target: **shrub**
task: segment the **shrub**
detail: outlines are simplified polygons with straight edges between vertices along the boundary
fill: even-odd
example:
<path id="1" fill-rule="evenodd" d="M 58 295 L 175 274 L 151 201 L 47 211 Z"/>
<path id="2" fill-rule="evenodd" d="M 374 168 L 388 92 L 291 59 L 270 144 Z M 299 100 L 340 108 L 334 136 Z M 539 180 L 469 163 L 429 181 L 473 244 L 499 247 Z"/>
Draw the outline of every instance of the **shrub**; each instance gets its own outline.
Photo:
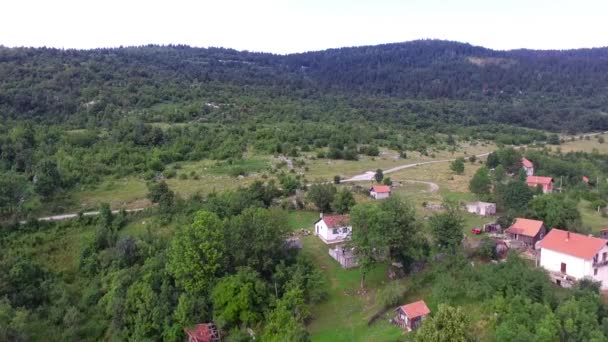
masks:
<path id="1" fill-rule="evenodd" d="M 389 283 L 383 288 L 378 292 L 377 297 L 378 302 L 385 308 L 392 307 L 398 305 L 403 297 L 406 291 L 406 287 L 398 281 L 394 281 Z"/>

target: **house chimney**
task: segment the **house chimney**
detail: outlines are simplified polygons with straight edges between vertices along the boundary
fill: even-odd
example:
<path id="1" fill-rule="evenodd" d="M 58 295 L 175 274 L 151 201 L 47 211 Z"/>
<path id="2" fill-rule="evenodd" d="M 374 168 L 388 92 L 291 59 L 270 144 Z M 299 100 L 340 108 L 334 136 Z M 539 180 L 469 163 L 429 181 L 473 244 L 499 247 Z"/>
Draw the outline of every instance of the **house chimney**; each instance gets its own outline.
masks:
<path id="1" fill-rule="evenodd" d="M 570 233 L 568 230 L 567 233 L 566 241 L 569 241 L 570 237 Z"/>
<path id="2" fill-rule="evenodd" d="M 320 217 L 322 220 L 323 216 L 323 212 L 320 212 Z"/>

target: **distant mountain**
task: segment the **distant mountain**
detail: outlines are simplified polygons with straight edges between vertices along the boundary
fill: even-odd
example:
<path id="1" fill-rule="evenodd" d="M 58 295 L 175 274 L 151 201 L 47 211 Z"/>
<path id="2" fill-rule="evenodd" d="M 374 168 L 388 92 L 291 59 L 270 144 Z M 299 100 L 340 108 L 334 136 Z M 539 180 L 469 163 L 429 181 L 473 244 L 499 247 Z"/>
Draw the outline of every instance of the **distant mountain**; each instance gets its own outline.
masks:
<path id="1" fill-rule="evenodd" d="M 354 112 L 365 120 L 388 121 L 396 124 L 441 122 L 463 125 L 486 123 L 502 123 L 558 131 L 584 131 L 608 129 L 608 48 L 549 51 L 526 50 L 498 51 L 456 42 L 429 40 L 402 43 L 335 49 L 282 56 L 264 53 L 241 52 L 222 48 L 193 48 L 185 46 L 154 46 L 85 50 L 63 50 L 43 48 L 0 48 L 0 117 L 7 119 L 32 119 L 43 122 L 89 123 L 130 114 L 155 112 L 154 119 L 182 120 L 163 112 L 158 106 L 176 104 L 193 116 L 209 115 L 206 120 L 329 120 L 338 121 L 346 119 L 345 113 Z M 228 106 L 209 114 L 205 103 L 238 104 L 237 110 Z M 276 107 L 277 103 L 283 104 L 279 111 Z"/>

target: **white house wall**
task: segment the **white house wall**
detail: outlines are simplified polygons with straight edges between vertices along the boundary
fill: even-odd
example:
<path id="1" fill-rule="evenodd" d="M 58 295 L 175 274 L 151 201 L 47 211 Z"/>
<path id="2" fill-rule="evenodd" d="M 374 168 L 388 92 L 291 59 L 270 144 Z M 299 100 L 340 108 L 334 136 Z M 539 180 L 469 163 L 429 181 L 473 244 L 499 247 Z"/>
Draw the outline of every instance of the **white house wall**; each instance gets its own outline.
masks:
<path id="1" fill-rule="evenodd" d="M 345 239 L 349 236 L 352 231 L 352 227 L 350 226 L 346 227 L 347 231 L 345 233 L 343 227 L 336 228 L 338 231 L 337 235 L 333 233 L 334 228 L 328 228 L 326 224 L 323 220 L 321 220 L 315 224 L 315 233 L 321 237 L 325 242 L 340 241 Z"/>
<path id="2" fill-rule="evenodd" d="M 591 259 L 587 260 L 566 254 L 543 248 L 541 248 L 540 257 L 540 266 L 551 272 L 561 272 L 561 263 L 566 263 L 566 274 L 575 278 L 578 280 L 587 277 L 602 282 L 601 289 L 608 289 L 608 265 L 597 267 L 598 271 L 597 275 L 594 276 L 593 260 Z M 602 252 L 608 252 L 608 247 L 604 246 L 598 253 L 598 261 L 601 262 Z"/>

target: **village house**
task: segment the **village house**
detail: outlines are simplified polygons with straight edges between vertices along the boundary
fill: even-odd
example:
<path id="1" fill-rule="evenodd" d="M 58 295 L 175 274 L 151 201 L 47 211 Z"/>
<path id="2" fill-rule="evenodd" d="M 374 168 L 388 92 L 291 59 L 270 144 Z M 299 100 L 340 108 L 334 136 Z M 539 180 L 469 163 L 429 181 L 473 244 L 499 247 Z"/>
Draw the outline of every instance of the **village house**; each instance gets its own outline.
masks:
<path id="1" fill-rule="evenodd" d="M 399 307 L 395 309 L 396 315 L 394 319 L 394 323 L 400 327 L 407 330 L 408 332 L 417 329 L 421 325 L 423 321 L 430 313 L 430 311 L 426 304 L 423 300 L 419 300 L 419 301 L 404 305 Z"/>
<path id="2" fill-rule="evenodd" d="M 552 177 L 530 176 L 528 176 L 526 180 L 528 186 L 533 187 L 535 188 L 539 186 L 542 188 L 542 192 L 546 194 L 547 193 L 551 193 L 553 190 L 553 182 Z"/>
<path id="3" fill-rule="evenodd" d="M 352 227 L 349 223 L 349 219 L 348 215 L 323 215 L 321 212 L 319 220 L 318 219 L 315 223 L 314 233 L 326 244 L 333 244 L 345 242 L 349 239 L 352 232 Z"/>
<path id="4" fill-rule="evenodd" d="M 602 290 L 608 290 L 608 240 L 562 230 L 553 228 L 540 243 L 540 254 L 539 265 L 549 272 L 552 279 L 557 285 L 565 287 L 570 287 L 577 281 L 585 278 L 600 282 Z"/>
<path id="5" fill-rule="evenodd" d="M 372 197 L 377 200 L 382 199 L 388 198 L 390 196 L 391 192 L 391 187 L 387 185 L 374 185 L 369 191 L 371 197 Z"/>
<path id="6" fill-rule="evenodd" d="M 540 241 L 544 236 L 546 232 L 546 228 L 542 221 L 528 219 L 522 218 L 516 218 L 515 222 L 511 226 L 504 231 L 510 239 L 523 242 L 525 245 L 534 249 L 536 242 Z"/>
<path id="7" fill-rule="evenodd" d="M 585 184 L 589 184 L 590 180 L 587 176 L 582 176 L 581 178 L 582 182 L 587 183 Z"/>
<path id="8" fill-rule="evenodd" d="M 534 164 L 529 160 L 525 158 L 522 158 L 521 160 L 522 166 L 527 176 L 533 176 L 534 174 Z"/>
<path id="9" fill-rule="evenodd" d="M 221 341 L 220 335 L 219 331 L 213 323 L 206 323 L 202 324 L 198 324 L 194 327 L 185 329 L 184 330 L 188 338 L 188 342 L 217 342 Z"/>
<path id="10" fill-rule="evenodd" d="M 496 204 L 492 203 L 477 201 L 478 202 L 468 203 L 466 206 L 467 212 L 475 214 L 481 216 L 491 216 L 496 214 Z"/>

